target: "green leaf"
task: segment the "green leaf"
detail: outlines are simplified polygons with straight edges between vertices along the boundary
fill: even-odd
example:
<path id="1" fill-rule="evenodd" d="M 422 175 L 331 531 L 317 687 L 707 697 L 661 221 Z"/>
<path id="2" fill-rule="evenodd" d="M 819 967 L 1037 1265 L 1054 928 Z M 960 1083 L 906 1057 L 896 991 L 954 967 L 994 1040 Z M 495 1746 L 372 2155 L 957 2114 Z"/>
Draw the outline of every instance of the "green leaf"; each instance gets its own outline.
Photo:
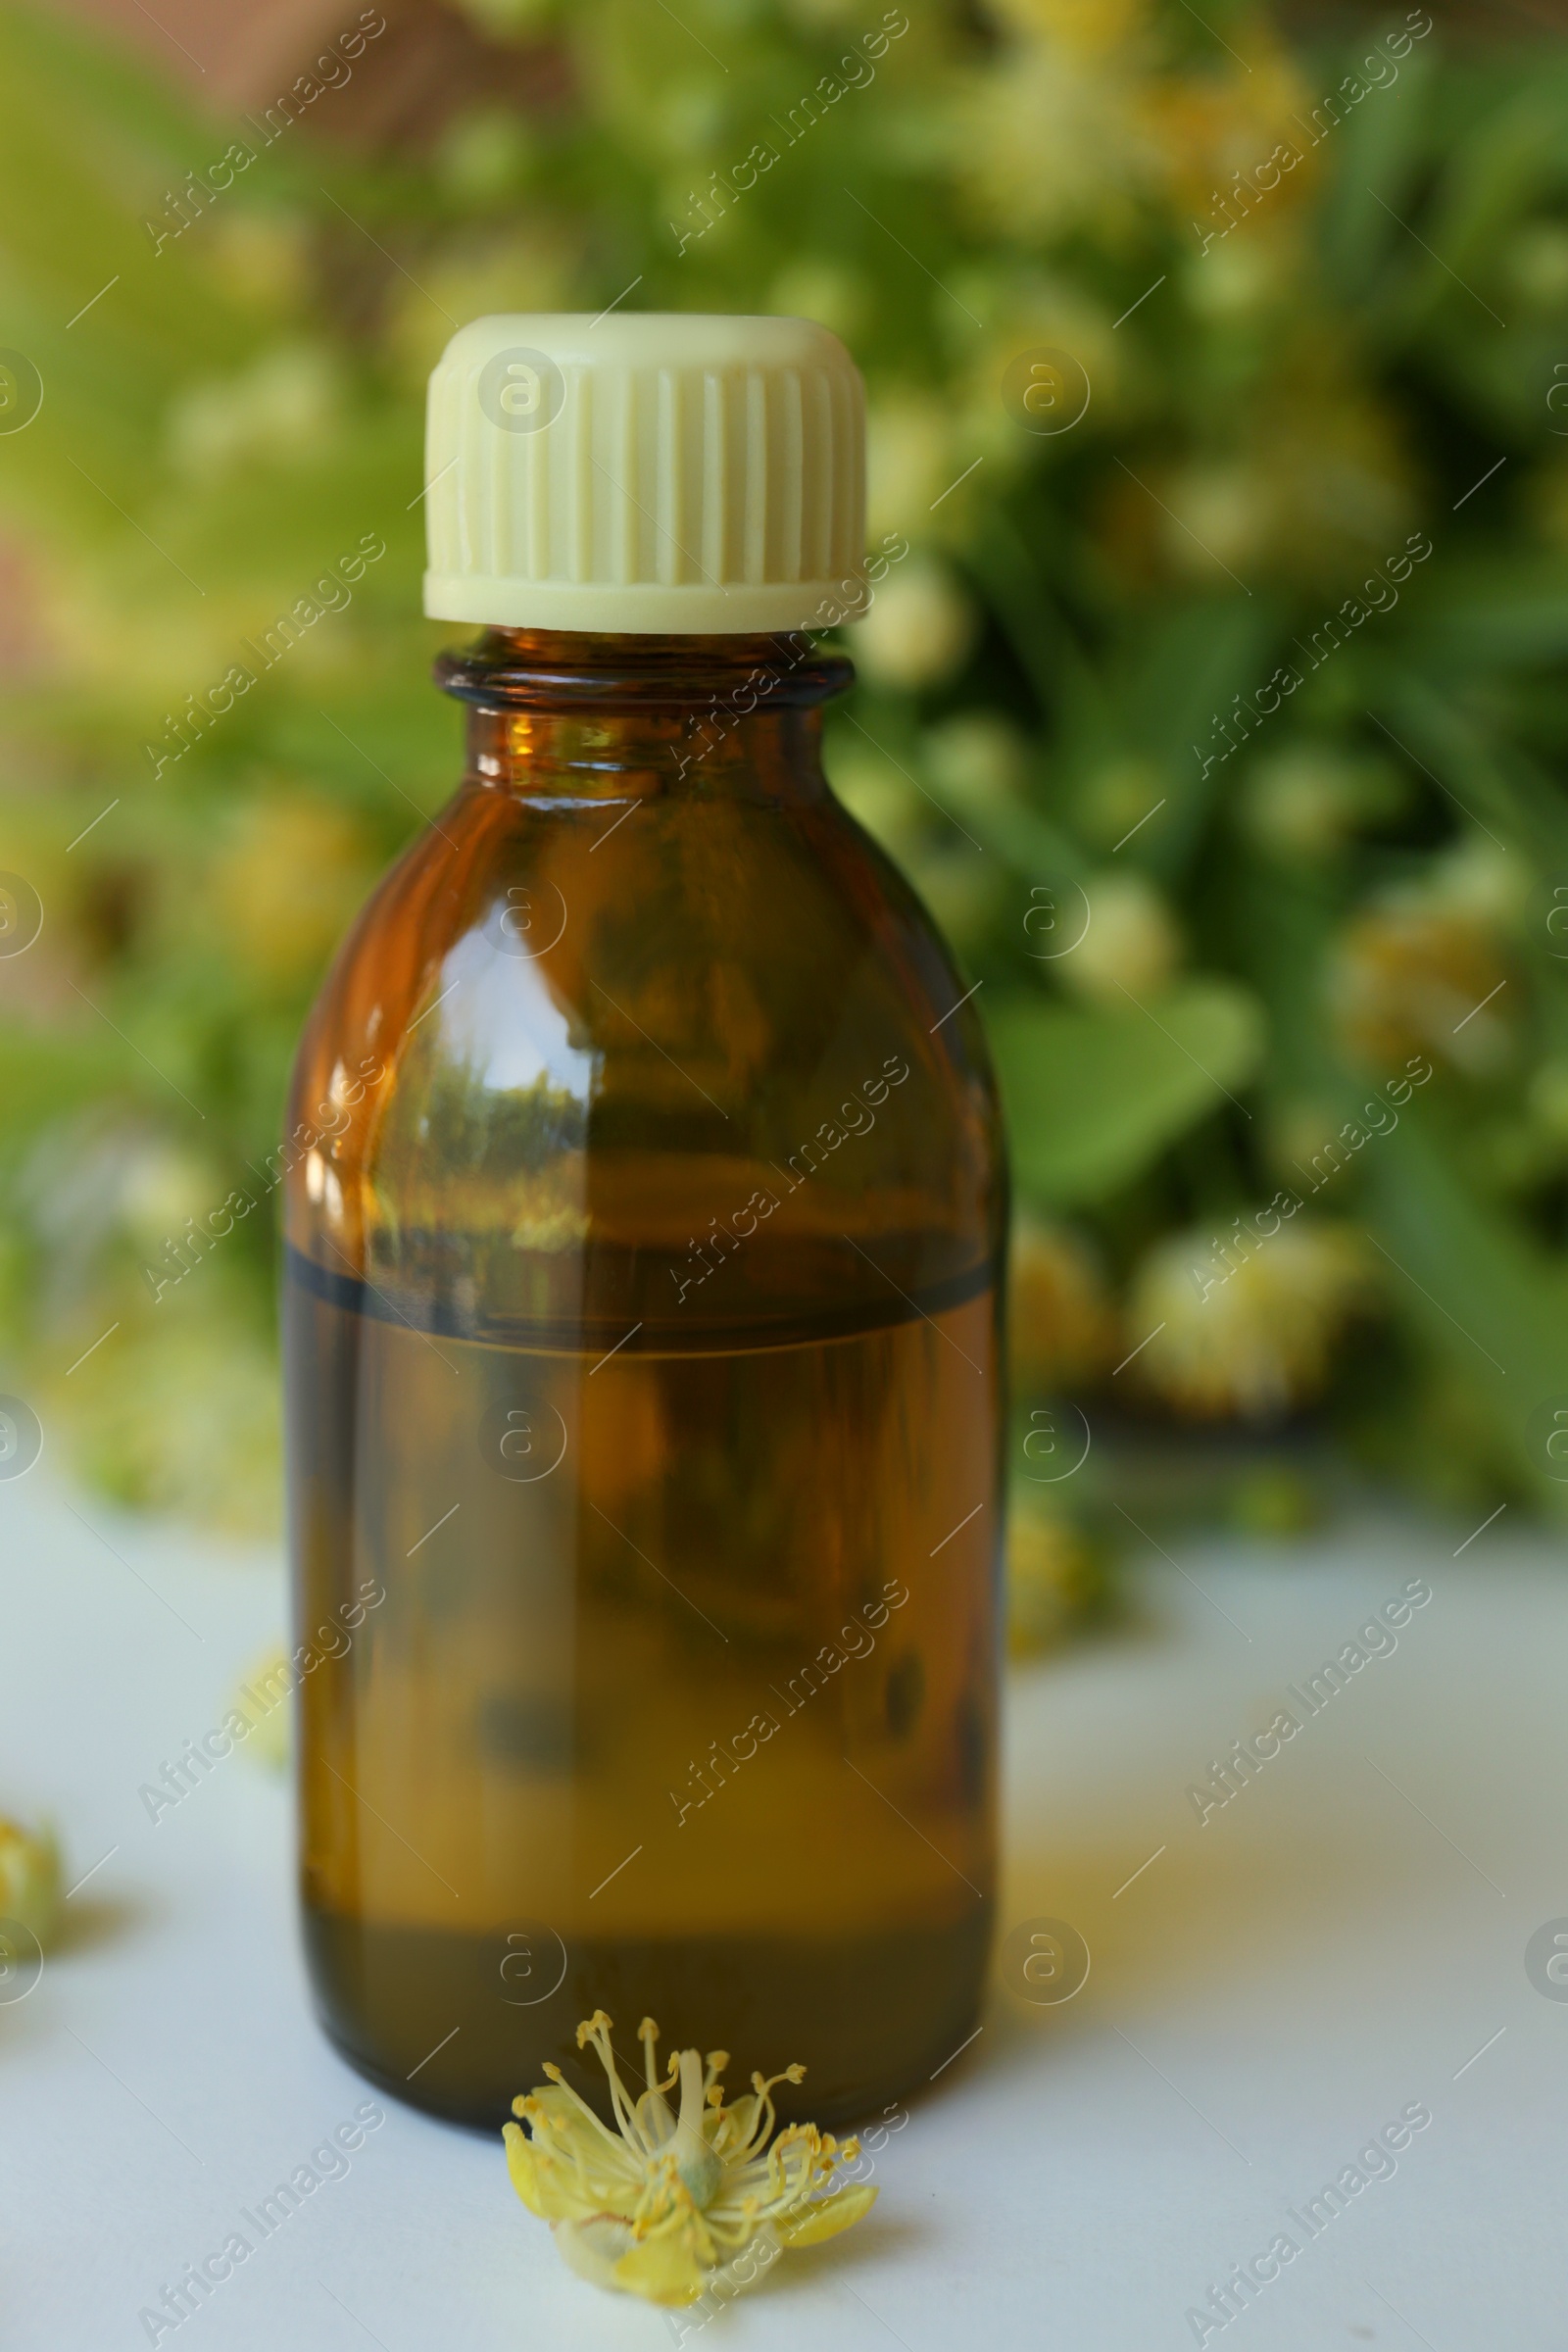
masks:
<path id="1" fill-rule="evenodd" d="M 1568 1285 L 1560 1257 L 1550 1260 L 1470 1195 L 1455 1171 L 1451 1144 L 1443 1143 L 1433 1123 L 1410 1110 L 1368 1158 L 1368 1217 L 1392 1307 L 1428 1351 L 1445 1358 L 1465 1384 L 1477 1415 L 1500 1436 L 1542 1498 L 1562 1506 L 1565 1490 L 1548 1482 L 1535 1418 L 1554 1400 L 1568 1398 Z"/>
<path id="2" fill-rule="evenodd" d="M 1209 825 L 1222 770 L 1210 782 L 1199 745 L 1212 745 L 1214 716 L 1240 692 L 1253 693 L 1267 679 L 1277 617 L 1264 600 L 1217 597 L 1192 601 L 1132 631 L 1106 680 L 1122 744 L 1150 760 L 1165 783 L 1166 807 L 1131 856 L 1168 887 L 1180 886 L 1188 874 Z"/>
<path id="3" fill-rule="evenodd" d="M 1389 257 L 1410 243 L 1397 216 L 1408 217 L 1411 187 L 1424 168 L 1423 148 L 1430 142 L 1428 85 L 1435 66 L 1431 54 L 1414 48 L 1398 68 L 1398 86 L 1374 89 L 1334 129 L 1332 150 L 1333 168 L 1322 202 L 1320 234 L 1323 269 L 1330 281 L 1356 301 L 1365 298 Z M 1297 118 L 1301 149 L 1308 138 L 1329 136 Z M 1380 315 L 1374 303 L 1369 325 L 1377 332 Z"/>
<path id="4" fill-rule="evenodd" d="M 1448 802 L 1506 851 L 1510 840 L 1545 870 L 1560 868 L 1568 859 L 1568 819 L 1559 786 L 1499 728 L 1481 729 L 1458 704 L 1412 670 L 1391 672 L 1376 698 L 1387 707 L 1394 725 L 1369 712 L 1386 737 L 1435 783 Z"/>
<path id="5" fill-rule="evenodd" d="M 1431 669 L 1437 681 L 1451 686 L 1457 675 L 1499 669 L 1515 671 L 1560 662 L 1568 652 L 1568 565 L 1558 552 L 1524 551 L 1512 542 L 1463 561 L 1456 560 L 1424 588 L 1409 613 L 1405 639 L 1406 656 Z M 1544 412 L 1544 387 L 1553 385 L 1548 367 L 1543 367 L 1531 389 Z"/>
<path id="6" fill-rule="evenodd" d="M 1015 1178 L 1022 1193 L 1046 1205 L 1062 1206 L 1092 1199 L 1135 1179 L 1160 1152 L 1248 1081 L 1257 1065 L 1263 1043 L 1263 1022 L 1256 1002 L 1238 986 L 1210 979 L 1188 982 L 1146 1006 L 1134 1004 L 1080 1008 L 1015 997 L 993 1010 L 988 1025 L 1009 1121 Z"/>

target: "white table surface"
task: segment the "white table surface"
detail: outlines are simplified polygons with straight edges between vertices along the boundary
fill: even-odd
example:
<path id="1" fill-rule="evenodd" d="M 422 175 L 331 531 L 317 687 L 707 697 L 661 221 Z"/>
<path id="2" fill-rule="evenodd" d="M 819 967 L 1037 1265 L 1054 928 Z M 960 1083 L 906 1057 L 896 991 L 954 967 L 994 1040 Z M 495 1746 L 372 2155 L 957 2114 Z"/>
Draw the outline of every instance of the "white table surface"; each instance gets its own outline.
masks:
<path id="1" fill-rule="evenodd" d="M 707 2334 L 710 2346 L 1062 2347 L 1062 2352 L 1152 2352 L 1198 2340 L 1186 2311 L 1283 2230 L 1303 2250 L 1209 2345 L 1558 2352 L 1568 2341 L 1568 2006 L 1534 1989 L 1523 1961 L 1531 1932 L 1568 1911 L 1568 1546 L 1510 1527 L 1510 1513 L 1454 1557 L 1465 1529 L 1366 1520 L 1287 1548 L 1172 1541 L 1182 1574 L 1150 1549 L 1132 1582 L 1138 1621 L 1096 1645 L 1014 1672 L 1009 1690 L 1005 1926 L 1041 1914 L 1074 1922 L 1094 1953 L 1090 1981 L 1069 2004 L 1035 2011 L 999 1992 L 978 2042 L 920 2102 L 877 2161 L 882 2197 L 870 2219 L 829 2248 L 789 2257 Z M 74 1878 L 116 1849 L 69 1907 L 76 1924 L 27 1998 L 0 2007 L 0 2343 L 7 2352 L 109 2352 L 148 2341 L 137 2315 L 370 2094 L 314 2026 L 294 1932 L 287 1788 L 238 1754 L 154 1827 L 136 1792 L 182 1740 L 219 1720 L 237 1674 L 283 1625 L 279 1568 L 51 1487 L 42 1470 L 0 1489 L 0 1809 L 57 1817 Z M 656 2347 L 673 2340 L 662 2314 L 577 2282 L 511 2189 L 499 2147 L 389 2103 L 386 2124 L 163 2344 L 253 2349 Z M 1436 1597 L 1231 1805 L 1200 1827 L 1185 1788 L 1416 1574 Z M 1432 2124 L 1311 2242 L 1288 2219 L 1410 2102 L 1430 2107 Z"/>

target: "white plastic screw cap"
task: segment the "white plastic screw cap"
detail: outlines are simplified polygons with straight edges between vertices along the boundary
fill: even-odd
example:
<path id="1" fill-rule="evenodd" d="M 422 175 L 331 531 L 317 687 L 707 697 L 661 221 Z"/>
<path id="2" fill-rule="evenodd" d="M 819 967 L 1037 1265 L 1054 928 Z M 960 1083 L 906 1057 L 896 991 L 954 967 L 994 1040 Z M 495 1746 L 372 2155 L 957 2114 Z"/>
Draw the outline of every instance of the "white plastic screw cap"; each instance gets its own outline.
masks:
<path id="1" fill-rule="evenodd" d="M 862 380 L 842 342 L 822 326 L 802 318 L 616 312 L 609 315 L 522 314 L 479 318 L 454 335 L 430 378 L 426 431 L 427 615 L 453 621 L 602 632 L 722 634 L 827 626 L 863 599 L 864 407 Z"/>

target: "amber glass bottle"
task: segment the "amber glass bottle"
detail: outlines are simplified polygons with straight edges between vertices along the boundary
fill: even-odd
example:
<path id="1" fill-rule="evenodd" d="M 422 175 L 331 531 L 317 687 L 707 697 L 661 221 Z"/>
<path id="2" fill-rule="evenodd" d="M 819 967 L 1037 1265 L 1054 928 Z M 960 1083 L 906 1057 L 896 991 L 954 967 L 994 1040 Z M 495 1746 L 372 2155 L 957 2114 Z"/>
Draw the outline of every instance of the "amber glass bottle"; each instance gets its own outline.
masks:
<path id="1" fill-rule="evenodd" d="M 470 712 L 460 790 L 380 886 L 340 955 L 302 1042 L 291 1105 L 284 1307 L 291 1522 L 302 1663 L 302 1876 L 307 1948 L 322 2018 L 346 2056 L 387 2089 L 450 2117 L 493 2126 L 595 2007 L 754 2064 L 807 2063 L 799 2109 L 825 2124 L 861 2117 L 923 2081 L 974 2031 L 994 1886 L 1001 1265 L 1005 1211 L 996 1098 L 974 1007 L 919 903 L 833 798 L 819 767 L 820 710 L 851 670 L 799 635 L 493 628 L 437 673 Z M 492 321 L 531 348 L 544 322 Z"/>

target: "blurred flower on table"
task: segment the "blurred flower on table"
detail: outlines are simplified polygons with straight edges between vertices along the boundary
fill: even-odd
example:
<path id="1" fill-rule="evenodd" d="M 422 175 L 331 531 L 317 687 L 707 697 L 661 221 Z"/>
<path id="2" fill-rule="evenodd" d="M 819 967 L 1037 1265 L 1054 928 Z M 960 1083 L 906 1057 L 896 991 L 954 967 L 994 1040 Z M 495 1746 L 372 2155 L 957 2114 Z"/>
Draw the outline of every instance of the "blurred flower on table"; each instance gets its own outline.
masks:
<path id="1" fill-rule="evenodd" d="M 16 1821 L 0 1815 L 0 1928 L 13 1922 L 46 1950 L 52 1942 L 58 1928 L 62 1900 L 60 1855 L 53 1831 L 45 1828 L 30 1833 Z M 0 1962 L 7 1957 L 0 1943 Z"/>
<path id="2" fill-rule="evenodd" d="M 1016 1659 L 1031 1658 L 1062 1645 L 1095 1616 L 1109 1607 L 1109 1588 L 1103 1551 L 1074 1520 L 1017 1503 L 1008 1528 L 1006 1570 L 1006 1636 L 1009 1654 Z"/>

